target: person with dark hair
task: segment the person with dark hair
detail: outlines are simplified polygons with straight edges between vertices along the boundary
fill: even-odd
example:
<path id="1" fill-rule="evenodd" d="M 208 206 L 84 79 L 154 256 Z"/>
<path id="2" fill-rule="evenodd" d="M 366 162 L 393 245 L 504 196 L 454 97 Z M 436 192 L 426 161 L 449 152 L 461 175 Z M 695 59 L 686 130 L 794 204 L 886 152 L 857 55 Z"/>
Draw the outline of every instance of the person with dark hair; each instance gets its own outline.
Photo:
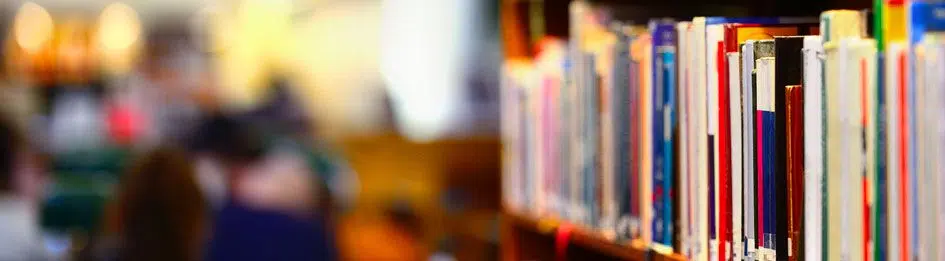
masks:
<path id="1" fill-rule="evenodd" d="M 0 260 L 49 260 L 53 258 L 46 250 L 43 243 L 41 230 L 38 223 L 37 205 L 40 195 L 40 177 L 39 166 L 27 141 L 20 130 L 8 119 L 3 114 L 0 118 Z"/>
<path id="2" fill-rule="evenodd" d="M 206 237 L 208 207 L 196 180 L 193 163 L 183 151 L 165 147 L 153 150 L 135 162 L 123 178 L 118 193 L 117 215 L 114 226 L 117 230 L 118 249 L 116 259 L 122 261 L 201 260 Z"/>
<path id="3" fill-rule="evenodd" d="M 201 141 L 197 147 L 200 154 L 207 155 L 217 162 L 226 182 L 226 196 L 222 205 L 215 215 L 213 232 L 209 246 L 207 260 L 215 261 L 266 260 L 337 260 L 336 249 L 324 223 L 314 213 L 303 211 L 286 211 L 287 198 L 306 198 L 311 188 L 305 179 L 287 183 L 283 181 L 306 176 L 296 173 L 305 167 L 304 163 L 273 156 L 269 153 L 261 133 L 247 120 L 220 114 L 207 119 L 196 140 Z"/>

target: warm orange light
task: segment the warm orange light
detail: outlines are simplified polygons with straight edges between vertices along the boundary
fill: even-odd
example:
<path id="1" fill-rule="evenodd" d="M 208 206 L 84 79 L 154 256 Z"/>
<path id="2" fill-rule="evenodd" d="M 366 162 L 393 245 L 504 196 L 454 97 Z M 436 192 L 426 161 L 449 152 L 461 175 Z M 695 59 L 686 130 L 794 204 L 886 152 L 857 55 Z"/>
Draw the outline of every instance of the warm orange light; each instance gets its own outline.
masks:
<path id="1" fill-rule="evenodd" d="M 16 16 L 14 23 L 14 36 L 18 45 L 28 53 L 36 53 L 47 43 L 52 39 L 53 31 L 54 27 L 52 18 L 48 12 L 42 7 L 32 2 L 27 2 L 21 6 Z"/>
<path id="2" fill-rule="evenodd" d="M 137 14 L 132 8 L 125 4 L 116 2 L 108 5 L 102 12 L 99 18 L 98 24 L 99 42 L 106 51 L 120 51 L 125 50 L 132 46 L 139 39 L 141 32 L 141 24 Z"/>

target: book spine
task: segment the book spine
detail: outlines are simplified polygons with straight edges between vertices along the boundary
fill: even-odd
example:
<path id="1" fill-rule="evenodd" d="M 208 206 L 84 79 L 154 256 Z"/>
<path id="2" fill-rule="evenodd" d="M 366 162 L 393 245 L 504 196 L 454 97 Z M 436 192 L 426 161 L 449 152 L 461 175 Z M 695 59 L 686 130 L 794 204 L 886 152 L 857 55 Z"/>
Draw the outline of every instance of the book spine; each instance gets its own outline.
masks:
<path id="1" fill-rule="evenodd" d="M 763 222 L 762 238 L 763 242 L 762 247 L 767 260 L 771 260 L 776 256 L 773 229 L 773 195 L 772 191 L 774 150 L 774 114 L 776 109 L 773 101 L 774 69 L 774 57 L 764 57 L 756 60 L 756 74 L 757 88 L 756 97 L 758 105 L 757 122 L 759 126 L 758 141 L 760 145 L 758 149 L 760 161 L 759 166 L 759 190 L 761 215 L 759 224 Z"/>
<path id="2" fill-rule="evenodd" d="M 788 245 L 787 249 L 788 260 L 803 260 L 803 254 L 800 250 L 803 243 L 800 228 L 802 221 L 803 177 L 803 115 L 802 90 L 800 85 L 788 86 L 786 90 L 786 112 L 787 128 L 788 180 L 788 211 L 790 215 L 788 218 Z"/>
<path id="3" fill-rule="evenodd" d="M 617 40 L 612 49 L 614 62 L 613 71 L 613 78 L 614 92 L 612 96 L 612 103 L 614 114 L 614 140 L 618 142 L 614 156 L 617 163 L 614 170 L 615 180 L 611 185 L 615 191 L 614 200 L 617 204 L 613 229 L 618 241 L 623 241 L 629 239 L 629 189 L 629 177 L 630 159 L 629 150 L 631 142 L 630 129 L 630 106 L 629 102 L 630 74 L 629 36 L 621 31 L 616 31 Z"/>
<path id="4" fill-rule="evenodd" d="M 742 129 L 742 102 L 740 69 L 740 56 L 738 52 L 727 52 L 727 59 L 729 86 L 730 115 L 729 126 L 731 133 L 730 145 L 731 151 L 731 159 L 730 164 L 731 168 L 732 188 L 731 186 L 732 196 L 731 200 L 732 210 L 732 258 L 735 260 L 743 260 L 744 250 L 743 219 L 744 221 L 743 202 L 744 195 L 743 184 L 743 173 L 744 169 L 743 160 L 743 137 L 744 133 Z"/>
<path id="5" fill-rule="evenodd" d="M 649 127 L 648 131 L 652 133 L 652 145 L 647 151 L 652 154 L 652 171 L 650 174 L 652 178 L 651 190 L 652 196 L 653 214 L 653 218 L 647 225 L 647 229 L 651 230 L 654 246 L 658 246 L 663 244 L 663 239 L 664 221 L 663 210 L 665 198 L 662 193 L 665 189 L 664 184 L 664 175 L 663 170 L 665 162 L 665 158 L 663 152 L 664 137 L 663 132 L 664 123 L 663 110 L 665 91 L 664 85 L 666 80 L 664 66 L 666 61 L 663 55 L 665 46 L 663 34 L 666 33 L 666 28 L 661 25 L 659 21 L 652 21 L 650 24 L 650 31 L 653 40 L 652 57 L 652 90 L 651 95 L 652 103 L 651 115 L 652 123 Z"/>
<path id="6" fill-rule="evenodd" d="M 805 180 L 804 196 L 804 230 L 805 246 L 804 257 L 811 260 L 821 260 L 823 247 L 821 242 L 823 221 L 822 208 L 822 191 L 824 174 L 823 170 L 824 162 L 823 154 L 824 132 L 823 125 L 824 113 L 822 78 L 822 44 L 819 36 L 807 36 L 805 40 L 803 53 L 804 57 L 803 67 L 804 71 L 804 140 L 805 144 L 804 149 Z"/>
<path id="7" fill-rule="evenodd" d="M 653 177 L 654 219 L 652 225 L 655 246 L 657 250 L 665 252 L 672 252 L 673 238 L 673 210 L 672 199 L 674 163 L 673 158 L 673 150 L 674 146 L 673 135 L 676 126 L 675 121 L 676 55 L 676 37 L 674 25 L 671 21 L 660 21 L 655 24 L 653 32 L 654 44 L 654 90 L 653 94 L 654 102 L 653 113 L 654 157 Z"/>
<path id="8" fill-rule="evenodd" d="M 756 239 L 756 191 L 755 182 L 756 178 L 755 119 L 755 114 L 756 108 L 755 104 L 754 89 L 755 84 L 754 77 L 754 41 L 748 41 L 741 47 L 742 93 L 743 118 L 742 126 L 744 130 L 743 144 L 744 166 L 744 213 L 745 225 L 744 229 L 745 251 L 745 259 L 749 261 L 754 261 L 756 257 L 755 250 L 757 246 Z"/>
<path id="9" fill-rule="evenodd" d="M 692 188 L 689 183 L 690 178 L 689 129 L 689 118 L 688 114 L 690 81 L 689 75 L 690 65 L 688 61 L 689 53 L 689 47 L 688 38 L 690 23 L 685 21 L 676 24 L 677 36 L 678 59 L 677 64 L 678 83 L 677 87 L 678 101 L 678 136 L 677 151 L 679 166 L 675 173 L 678 173 L 676 180 L 678 195 L 678 208 L 679 221 L 677 225 L 677 241 L 682 255 L 689 259 L 693 259 L 690 248 L 692 238 L 692 231 L 691 206 L 690 195 Z"/>
<path id="10" fill-rule="evenodd" d="M 599 176 L 599 144 L 599 129 L 600 127 L 599 114 L 601 110 L 600 101 L 600 92 L 601 88 L 600 77 L 597 73 L 596 58 L 593 54 L 587 53 L 587 58 L 588 64 L 586 73 L 590 76 L 587 80 L 584 90 L 584 134 L 582 140 L 585 153 L 582 162 L 583 166 L 582 173 L 583 182 L 582 195 L 582 207 L 584 214 L 581 224 L 592 228 L 596 227 L 596 222 L 598 219 L 599 208 L 597 195 L 599 186 L 598 180 Z"/>
<path id="11" fill-rule="evenodd" d="M 723 217 L 722 192 L 720 170 L 719 114 L 720 110 L 719 103 L 719 61 L 720 57 L 717 53 L 720 51 L 724 33 L 722 24 L 706 25 L 706 64 L 706 68 L 712 68 L 705 71 L 706 79 L 706 87 L 705 91 L 707 100 L 706 110 L 707 114 L 707 127 L 709 174 L 709 230 L 711 243 L 710 260 L 724 261 L 724 247 L 726 243 L 724 239 L 725 228 Z"/>
<path id="12" fill-rule="evenodd" d="M 557 140 L 559 151 L 557 166 L 558 174 L 558 183 L 556 199 L 557 205 L 557 215 L 563 219 L 567 219 L 571 205 L 570 196 L 572 147 L 572 139 L 574 130 L 572 122 L 574 115 L 572 110 L 573 104 L 573 82 L 572 71 L 575 69 L 573 61 L 565 55 L 563 69 L 562 82 L 558 87 L 558 98 L 557 109 L 559 117 L 557 126 L 558 128 Z"/>
<path id="13" fill-rule="evenodd" d="M 709 225 L 712 220 L 701 220 L 711 216 L 708 208 L 711 196 L 708 192 L 710 187 L 709 174 L 709 151 L 705 145 L 709 145 L 707 126 L 706 81 L 706 28 L 705 17 L 697 17 L 693 19 L 692 36 L 692 56 L 694 60 L 694 69 L 692 73 L 694 85 L 693 106 L 691 110 L 695 118 L 696 156 L 695 162 L 698 171 L 695 180 L 697 191 L 695 197 L 698 201 L 695 216 L 700 219 L 696 226 L 698 231 L 698 241 L 695 247 L 695 255 L 698 260 L 707 260 L 709 252 Z"/>

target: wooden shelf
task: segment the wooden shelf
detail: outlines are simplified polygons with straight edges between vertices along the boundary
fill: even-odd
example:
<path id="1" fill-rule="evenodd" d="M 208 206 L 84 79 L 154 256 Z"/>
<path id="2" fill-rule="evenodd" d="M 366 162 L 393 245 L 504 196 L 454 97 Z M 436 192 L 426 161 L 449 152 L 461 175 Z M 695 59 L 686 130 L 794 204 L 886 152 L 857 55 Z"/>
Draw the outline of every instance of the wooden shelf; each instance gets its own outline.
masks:
<path id="1" fill-rule="evenodd" d="M 535 218 L 505 210 L 502 217 L 503 230 L 502 241 L 502 260 L 634 260 L 643 261 L 647 260 L 662 261 L 685 261 L 684 257 L 678 254 L 665 255 L 657 252 L 628 244 L 616 243 L 597 234 L 572 226 L 570 237 L 565 251 L 567 258 L 561 259 L 557 256 L 555 242 L 559 229 L 568 223 L 548 218 Z"/>

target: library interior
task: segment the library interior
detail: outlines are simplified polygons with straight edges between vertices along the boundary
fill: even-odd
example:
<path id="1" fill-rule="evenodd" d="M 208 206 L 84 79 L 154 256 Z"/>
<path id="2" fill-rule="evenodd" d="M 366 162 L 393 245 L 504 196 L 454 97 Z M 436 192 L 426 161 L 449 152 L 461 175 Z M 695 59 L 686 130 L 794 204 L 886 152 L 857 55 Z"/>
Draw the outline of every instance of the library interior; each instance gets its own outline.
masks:
<path id="1" fill-rule="evenodd" d="M 52 260 L 56 261 L 483 260 L 524 261 L 607 260 L 658 261 L 945 260 L 945 136 L 945 0 L 0 0 L 0 261 Z"/>

